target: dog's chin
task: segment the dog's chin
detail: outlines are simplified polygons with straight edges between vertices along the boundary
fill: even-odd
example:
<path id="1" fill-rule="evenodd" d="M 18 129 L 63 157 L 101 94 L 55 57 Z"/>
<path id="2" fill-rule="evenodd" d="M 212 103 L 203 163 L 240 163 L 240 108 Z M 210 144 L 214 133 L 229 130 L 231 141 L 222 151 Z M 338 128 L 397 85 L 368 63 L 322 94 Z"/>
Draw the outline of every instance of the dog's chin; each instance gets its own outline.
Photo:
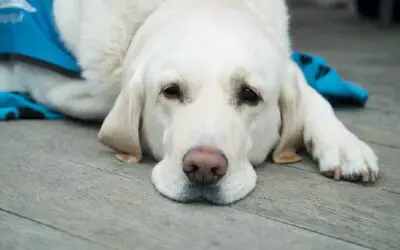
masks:
<path id="1" fill-rule="evenodd" d="M 174 201 L 183 203 L 196 202 L 206 202 L 215 205 L 228 205 L 244 198 L 255 188 L 256 182 L 256 174 L 254 170 L 251 166 L 241 171 L 222 178 L 220 182 L 215 185 L 209 186 L 203 186 L 191 184 L 185 175 L 181 174 L 174 175 L 170 175 L 163 173 L 161 166 L 157 166 L 153 169 L 152 178 L 153 184 L 159 193 L 168 198 Z"/>
<path id="2" fill-rule="evenodd" d="M 222 206 L 224 205 L 228 205 L 236 201 L 236 200 L 229 199 L 221 192 L 221 188 L 218 186 L 199 186 L 188 184 L 183 188 L 179 194 L 171 195 L 166 194 L 159 191 L 161 195 L 172 200 L 176 202 L 185 203 L 205 202 L 214 205 L 218 205 Z"/>

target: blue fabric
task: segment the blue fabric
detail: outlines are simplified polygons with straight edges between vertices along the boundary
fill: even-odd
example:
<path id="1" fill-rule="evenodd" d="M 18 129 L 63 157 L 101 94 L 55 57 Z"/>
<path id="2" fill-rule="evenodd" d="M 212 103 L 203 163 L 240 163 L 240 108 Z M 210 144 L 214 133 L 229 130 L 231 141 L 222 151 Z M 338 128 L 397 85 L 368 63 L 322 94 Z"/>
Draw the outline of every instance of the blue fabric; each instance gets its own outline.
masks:
<path id="1" fill-rule="evenodd" d="M 70 71 L 77 72 L 81 71 L 76 59 L 65 47 L 62 42 L 54 20 L 52 12 L 53 8 L 53 0 L 0 0 L 0 54 L 15 55 L 20 55 L 49 63 Z"/>
<path id="2" fill-rule="evenodd" d="M 0 121 L 3 120 L 35 119 L 57 119 L 65 117 L 57 113 L 42 105 L 37 103 L 31 98 L 29 94 L 20 93 L 14 92 L 0 92 Z"/>
<path id="3" fill-rule="evenodd" d="M 333 106 L 347 106 L 349 105 L 362 107 L 365 106 L 369 96 L 367 90 L 349 82 L 343 81 L 337 71 L 333 68 L 329 66 L 326 60 L 316 55 L 302 53 L 300 52 L 294 52 L 292 55 L 292 59 L 299 65 L 309 85 L 325 98 Z"/>
<path id="4" fill-rule="evenodd" d="M 323 58 L 314 55 L 298 52 L 294 52 L 292 58 L 300 67 L 309 85 L 313 88 L 331 103 L 333 106 L 338 105 L 344 106 L 348 105 L 364 107 L 368 98 L 368 93 L 366 90 L 351 83 L 343 81 L 335 69 L 329 66 Z M 9 92 L 0 92 L 0 120 L 31 119 L 56 119 L 65 118 L 65 116 L 56 113 L 48 108 L 36 103 L 28 94 Z"/>

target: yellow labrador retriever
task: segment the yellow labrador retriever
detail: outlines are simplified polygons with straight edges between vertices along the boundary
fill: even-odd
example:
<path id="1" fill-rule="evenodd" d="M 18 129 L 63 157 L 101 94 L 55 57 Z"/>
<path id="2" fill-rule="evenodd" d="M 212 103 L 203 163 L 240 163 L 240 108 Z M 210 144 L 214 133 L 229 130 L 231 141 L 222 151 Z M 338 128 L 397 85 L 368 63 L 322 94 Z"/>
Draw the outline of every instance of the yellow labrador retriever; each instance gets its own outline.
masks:
<path id="1" fill-rule="evenodd" d="M 59 81 L 50 83 L 38 90 L 39 83 L 35 88 L 36 98 L 49 105 L 67 114 L 84 119 L 92 118 L 105 119 L 99 134 L 101 142 L 119 152 L 118 158 L 127 162 L 139 162 L 145 150 L 159 161 L 152 171 L 152 181 L 157 190 L 168 198 L 178 201 L 188 201 L 202 199 L 219 204 L 229 204 L 244 197 L 255 188 L 257 176 L 253 167 L 263 162 L 271 152 L 275 162 L 293 162 L 301 159 L 295 152 L 304 146 L 318 163 L 321 172 L 330 172 L 335 179 L 352 179 L 356 176 L 365 182 L 374 182 L 378 174 L 378 160 L 371 148 L 349 131 L 336 117 L 330 105 L 306 83 L 301 71 L 290 59 L 291 51 L 286 3 L 282 0 L 127 0 L 101 1 L 55 0 L 56 5 L 55 16 L 66 43 L 78 58 L 84 69 L 85 82 Z M 24 68 L 24 75 L 35 70 Z"/>
<path id="2" fill-rule="evenodd" d="M 219 204 L 228 204 L 246 196 L 256 186 L 256 175 L 253 166 L 263 162 L 272 149 L 275 161 L 294 161 L 298 159 L 296 151 L 303 144 L 307 145 L 309 151 L 318 162 L 321 172 L 332 171 L 336 179 L 349 178 L 360 175 L 363 181 L 375 181 L 378 171 L 377 158 L 369 147 L 348 130 L 335 116 L 330 105 L 306 83 L 301 71 L 290 59 L 291 52 L 288 29 L 288 17 L 284 0 L 170 0 L 161 5 L 145 22 L 138 31 L 131 44 L 126 59 L 126 72 L 121 91 L 113 108 L 106 118 L 99 134 L 101 141 L 108 146 L 126 154 L 119 157 L 136 162 L 140 160 L 143 147 L 159 161 L 152 172 L 152 181 L 159 192 L 174 200 L 185 201 L 202 198 Z"/>

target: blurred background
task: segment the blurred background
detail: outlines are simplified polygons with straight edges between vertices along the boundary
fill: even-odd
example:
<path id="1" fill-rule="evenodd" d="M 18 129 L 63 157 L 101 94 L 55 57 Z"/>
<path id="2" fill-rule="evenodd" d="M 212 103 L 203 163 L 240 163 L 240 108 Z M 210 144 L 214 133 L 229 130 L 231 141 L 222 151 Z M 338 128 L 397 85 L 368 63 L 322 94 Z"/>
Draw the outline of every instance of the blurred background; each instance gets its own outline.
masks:
<path id="1" fill-rule="evenodd" d="M 392 25 L 400 21 L 400 0 L 287 0 L 290 5 L 295 7 L 304 6 L 311 6 L 323 8 L 344 9 L 355 15 L 360 18 L 365 18 L 375 20 L 381 24 L 387 26 Z"/>

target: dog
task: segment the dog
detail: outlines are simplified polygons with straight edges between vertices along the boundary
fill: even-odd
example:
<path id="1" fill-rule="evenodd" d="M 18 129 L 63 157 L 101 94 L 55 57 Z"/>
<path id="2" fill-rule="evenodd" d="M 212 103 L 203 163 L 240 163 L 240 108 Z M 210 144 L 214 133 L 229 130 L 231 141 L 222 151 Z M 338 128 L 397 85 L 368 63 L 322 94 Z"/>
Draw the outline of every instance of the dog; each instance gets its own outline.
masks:
<path id="1" fill-rule="evenodd" d="M 98 136 L 100 141 L 117 152 L 118 159 L 132 163 L 140 162 L 143 153 L 149 153 L 158 162 L 152 171 L 151 180 L 157 190 L 169 199 L 181 202 L 204 200 L 215 204 L 226 205 L 244 198 L 255 188 L 257 176 L 254 168 L 264 162 L 270 154 L 277 163 L 297 162 L 302 158 L 296 153 L 303 148 L 317 161 L 320 173 L 331 175 L 334 179 L 357 180 L 364 182 L 375 182 L 379 174 L 378 158 L 370 147 L 344 126 L 335 115 L 331 105 L 308 84 L 298 66 L 290 59 L 291 49 L 288 8 L 283 0 L 118 0 L 110 1 L 88 0 L 54 0 L 53 13 L 62 41 L 83 69 L 81 78 L 70 78 L 25 62 L 2 63 L 0 67 L 0 82 L 10 83 L 2 89 L 30 92 L 37 101 L 75 118 L 101 120 L 102 124 Z"/>

